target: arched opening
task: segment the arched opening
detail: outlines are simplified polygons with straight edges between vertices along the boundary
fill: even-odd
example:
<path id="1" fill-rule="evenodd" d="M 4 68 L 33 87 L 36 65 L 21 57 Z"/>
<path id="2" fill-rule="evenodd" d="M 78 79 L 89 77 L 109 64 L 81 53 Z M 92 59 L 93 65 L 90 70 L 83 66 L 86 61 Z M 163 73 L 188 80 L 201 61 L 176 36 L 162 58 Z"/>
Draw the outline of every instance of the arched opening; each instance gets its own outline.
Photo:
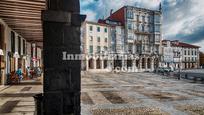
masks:
<path id="1" fill-rule="evenodd" d="M 132 60 L 127 60 L 127 65 L 128 69 L 130 67 L 132 67 Z"/>
<path id="2" fill-rule="evenodd" d="M 121 69 L 122 65 L 122 60 L 114 60 L 114 68 L 120 67 Z"/>
<path id="3" fill-rule="evenodd" d="M 136 67 L 139 68 L 139 60 L 136 60 Z"/>
<path id="4" fill-rule="evenodd" d="M 98 58 L 96 61 L 96 69 L 101 69 L 101 60 Z"/>
<path id="5" fill-rule="evenodd" d="M 142 69 L 145 69 L 145 58 L 142 58 Z"/>
<path id="6" fill-rule="evenodd" d="M 94 69 L 94 61 L 91 57 L 91 59 L 89 59 L 89 69 Z"/>
<path id="7" fill-rule="evenodd" d="M 148 69 L 152 68 L 151 67 L 151 59 L 149 57 L 147 61 Z"/>
<path id="8" fill-rule="evenodd" d="M 108 61 L 106 60 L 104 60 L 104 69 L 108 68 L 107 67 L 107 65 Z"/>

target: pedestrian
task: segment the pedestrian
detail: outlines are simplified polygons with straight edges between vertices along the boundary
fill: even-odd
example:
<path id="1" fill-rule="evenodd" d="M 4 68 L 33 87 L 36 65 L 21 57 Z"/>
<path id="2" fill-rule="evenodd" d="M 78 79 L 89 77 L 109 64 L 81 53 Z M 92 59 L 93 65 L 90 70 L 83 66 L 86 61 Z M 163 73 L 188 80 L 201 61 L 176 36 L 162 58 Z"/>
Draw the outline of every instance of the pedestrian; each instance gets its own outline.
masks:
<path id="1" fill-rule="evenodd" d="M 27 67 L 27 72 L 26 70 L 28 78 L 31 79 L 30 68 L 31 67 Z"/>
<path id="2" fill-rule="evenodd" d="M 20 66 L 16 72 L 17 75 L 19 79 L 19 82 L 22 81 L 23 77 L 22 72 L 22 68 L 21 70 Z"/>

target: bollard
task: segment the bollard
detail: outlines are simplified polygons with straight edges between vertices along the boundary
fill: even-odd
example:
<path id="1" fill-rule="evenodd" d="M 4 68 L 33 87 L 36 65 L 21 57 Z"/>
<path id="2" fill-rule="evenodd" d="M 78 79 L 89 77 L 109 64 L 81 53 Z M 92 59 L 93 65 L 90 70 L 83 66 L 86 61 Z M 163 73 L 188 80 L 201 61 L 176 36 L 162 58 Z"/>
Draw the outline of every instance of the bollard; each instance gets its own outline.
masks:
<path id="1" fill-rule="evenodd" d="M 38 94 L 34 95 L 36 96 L 32 96 L 34 97 L 35 105 L 35 110 L 34 115 L 43 115 L 43 97 L 42 93 Z"/>

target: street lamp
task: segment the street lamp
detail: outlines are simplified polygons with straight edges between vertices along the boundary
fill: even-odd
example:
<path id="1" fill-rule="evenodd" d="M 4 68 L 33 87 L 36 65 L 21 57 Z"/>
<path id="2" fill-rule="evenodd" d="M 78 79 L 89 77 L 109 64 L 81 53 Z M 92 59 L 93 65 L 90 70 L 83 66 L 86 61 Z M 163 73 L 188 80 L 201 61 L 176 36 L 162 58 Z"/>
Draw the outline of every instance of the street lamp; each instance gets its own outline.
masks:
<path id="1" fill-rule="evenodd" d="M 178 52 L 179 62 L 179 73 L 178 80 L 180 80 L 181 76 L 181 54 L 182 53 Z"/>
<path id="2" fill-rule="evenodd" d="M 180 52 L 178 48 L 176 51 L 175 49 L 175 53 L 178 54 L 175 56 L 179 58 L 179 67 L 178 70 L 179 68 L 178 75 L 179 73 L 178 77 L 178 80 L 180 80 L 181 76 L 181 50 Z"/>

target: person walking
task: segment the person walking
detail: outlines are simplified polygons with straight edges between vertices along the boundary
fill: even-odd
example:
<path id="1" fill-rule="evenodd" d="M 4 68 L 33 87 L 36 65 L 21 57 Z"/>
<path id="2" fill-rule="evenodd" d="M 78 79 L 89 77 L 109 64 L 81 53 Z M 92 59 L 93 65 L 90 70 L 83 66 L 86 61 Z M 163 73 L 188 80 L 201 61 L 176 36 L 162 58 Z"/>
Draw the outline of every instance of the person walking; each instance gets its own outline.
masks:
<path id="1" fill-rule="evenodd" d="M 16 72 L 17 75 L 19 79 L 19 82 L 23 80 L 22 69 L 21 70 L 20 66 Z"/>

